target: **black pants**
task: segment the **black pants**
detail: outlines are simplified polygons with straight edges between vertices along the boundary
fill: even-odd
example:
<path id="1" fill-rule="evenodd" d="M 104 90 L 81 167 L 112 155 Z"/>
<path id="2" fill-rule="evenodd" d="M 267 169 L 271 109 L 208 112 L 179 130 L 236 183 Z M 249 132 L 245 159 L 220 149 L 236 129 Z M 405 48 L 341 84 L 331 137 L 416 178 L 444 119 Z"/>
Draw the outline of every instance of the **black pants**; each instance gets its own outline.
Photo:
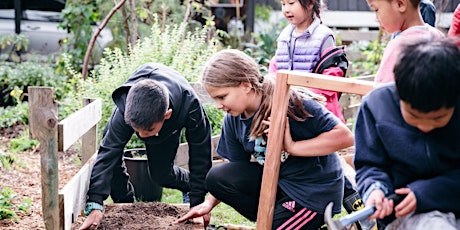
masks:
<path id="1" fill-rule="evenodd" d="M 189 192 L 191 189 L 189 183 L 189 171 L 174 165 L 174 161 L 179 144 L 180 138 L 180 132 L 177 132 L 166 141 L 159 144 L 153 145 L 146 143 L 147 156 L 150 175 L 145 176 L 150 176 L 153 181 L 163 187 L 177 189 L 185 193 Z M 113 171 L 113 176 L 111 184 L 111 191 L 110 195 L 114 202 L 119 203 L 134 202 L 134 189 L 132 185 L 129 181 L 129 176 L 127 173 L 125 165 L 120 157 L 120 161 Z"/>
<path id="2" fill-rule="evenodd" d="M 255 162 L 232 162 L 212 167 L 207 176 L 206 183 L 209 192 L 218 199 L 232 207 L 242 215 L 252 221 L 256 221 L 257 216 L 262 177 L 263 167 Z M 323 215 L 319 214 L 299 205 L 285 194 L 281 189 L 278 189 L 274 213 L 272 229 L 284 229 L 294 226 L 302 227 L 299 229 L 309 229 L 318 230 L 324 223 Z"/>

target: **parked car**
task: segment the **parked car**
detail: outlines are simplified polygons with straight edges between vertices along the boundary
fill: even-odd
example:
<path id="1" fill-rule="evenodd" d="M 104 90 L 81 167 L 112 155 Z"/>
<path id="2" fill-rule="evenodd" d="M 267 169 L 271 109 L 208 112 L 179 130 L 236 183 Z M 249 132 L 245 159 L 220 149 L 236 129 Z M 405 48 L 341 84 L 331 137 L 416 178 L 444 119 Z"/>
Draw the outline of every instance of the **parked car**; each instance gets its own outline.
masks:
<path id="1" fill-rule="evenodd" d="M 16 31 L 16 20 L 21 21 L 20 22 L 20 33 L 26 34 L 29 40 L 28 51 L 29 51 L 41 54 L 47 54 L 59 51 L 61 40 L 70 36 L 66 30 L 59 28 L 59 24 L 62 20 L 61 13 L 65 6 L 65 1 L 61 0 L 33 1 L 22 1 L 21 10 L 21 19 L 19 20 L 15 17 L 15 12 L 13 0 L 2 1 L 0 4 L 0 36 L 3 35 L 14 34 Z M 107 27 L 101 31 L 96 43 L 95 51 L 100 52 L 109 45 L 113 38 L 111 32 Z M 97 25 L 94 25 L 95 29 Z"/>

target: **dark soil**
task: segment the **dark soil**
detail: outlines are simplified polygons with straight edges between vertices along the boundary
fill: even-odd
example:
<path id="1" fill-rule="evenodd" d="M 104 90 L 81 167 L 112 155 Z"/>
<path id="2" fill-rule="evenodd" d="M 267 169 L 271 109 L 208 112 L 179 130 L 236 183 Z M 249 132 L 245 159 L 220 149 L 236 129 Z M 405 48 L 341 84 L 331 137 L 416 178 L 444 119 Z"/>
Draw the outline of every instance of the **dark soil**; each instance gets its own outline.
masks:
<path id="1" fill-rule="evenodd" d="M 0 220 L 0 229 L 5 230 L 24 230 L 28 229 L 41 230 L 45 229 L 42 213 L 41 198 L 40 147 L 30 150 L 31 151 L 16 154 L 15 160 L 10 168 L 4 168 L 0 167 L 0 190 L 5 187 L 9 187 L 13 190 L 16 197 L 12 202 L 17 207 L 23 198 L 30 198 L 33 206 L 26 212 L 17 212 L 18 220 L 10 219 Z M 188 206 L 180 204 L 182 206 L 159 203 L 135 203 L 133 204 L 112 204 L 104 205 L 104 216 L 101 224 L 97 229 L 128 229 L 132 230 L 141 229 L 175 229 L 179 230 L 186 229 L 193 229 L 195 225 L 189 222 L 178 225 L 173 225 L 173 222 L 179 217 L 183 215 L 189 210 Z M 80 167 L 75 161 L 78 156 L 79 151 L 72 146 L 67 152 L 59 152 L 59 189 L 61 189 L 77 172 Z M 18 137 L 21 131 L 25 130 L 25 126 L 18 125 L 5 129 L 0 129 L 0 152 L 6 152 L 6 146 L 11 139 Z M 80 215 L 71 229 L 78 229 L 86 218 Z"/>
<path id="2" fill-rule="evenodd" d="M 195 225 L 191 222 L 187 222 L 176 225 L 172 223 L 188 211 L 188 206 L 179 206 L 156 202 L 146 202 L 148 203 L 138 202 L 140 203 L 124 204 L 110 204 L 104 205 L 104 210 L 102 222 L 97 229 L 102 230 L 124 229 L 135 230 L 156 229 L 163 230 L 193 230 Z M 81 218 L 73 224 L 72 229 L 77 229 L 85 219 Z"/>

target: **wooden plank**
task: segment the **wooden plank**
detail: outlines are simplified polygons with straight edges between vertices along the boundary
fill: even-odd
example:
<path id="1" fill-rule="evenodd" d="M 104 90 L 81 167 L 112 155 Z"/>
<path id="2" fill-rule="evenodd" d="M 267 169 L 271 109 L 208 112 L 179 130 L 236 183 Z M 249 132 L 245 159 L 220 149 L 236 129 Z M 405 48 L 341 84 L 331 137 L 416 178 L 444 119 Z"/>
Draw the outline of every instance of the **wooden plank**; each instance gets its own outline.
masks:
<path id="1" fill-rule="evenodd" d="M 379 31 L 377 30 L 368 31 L 350 30 L 335 30 L 335 35 L 342 41 L 350 42 L 355 41 L 373 41 L 378 39 L 378 35 Z"/>
<path id="2" fill-rule="evenodd" d="M 379 28 L 379 23 L 375 19 L 375 13 L 370 11 L 358 12 L 360 11 L 323 11 L 321 15 L 322 20 L 325 25 L 332 28 L 338 27 L 347 28 Z"/>
<path id="3" fill-rule="evenodd" d="M 89 129 L 82 137 L 82 157 L 81 164 L 85 164 L 92 156 L 97 150 L 97 143 L 98 139 L 97 138 L 98 134 L 97 133 L 98 127 L 97 123 Z M 95 101 L 96 99 L 85 98 L 84 100 L 83 98 L 83 105 L 84 107 Z M 98 109 L 101 111 L 102 107 Z"/>
<path id="4" fill-rule="evenodd" d="M 289 87 L 288 83 L 289 72 L 279 71 L 278 70 L 276 78 L 276 85 L 274 90 L 274 94 L 271 115 L 270 134 L 267 141 L 267 150 L 263 173 L 257 218 L 257 229 L 271 229 L 272 225 L 277 186 L 279 177 L 280 159 L 282 148 L 287 110 L 289 94 Z"/>
<path id="5" fill-rule="evenodd" d="M 289 75 L 288 81 L 287 83 L 291 85 L 305 86 L 305 87 L 321 89 L 354 94 L 362 95 L 366 94 L 374 88 L 374 83 L 369 81 L 363 80 L 359 80 L 351 78 L 336 77 L 327 75 L 318 74 L 296 71 L 285 71 L 278 71 L 288 75 Z"/>
<path id="6" fill-rule="evenodd" d="M 189 153 L 188 143 L 181 143 L 178 148 L 174 162 L 175 165 L 188 169 Z M 219 156 L 216 151 L 217 143 L 220 137 L 220 135 L 216 135 L 218 136 L 213 136 L 211 140 L 212 142 L 212 154 L 213 158 L 217 157 Z M 215 160 L 217 161 L 213 161 L 213 165 L 214 165 L 222 163 L 224 162 L 220 160 Z"/>
<path id="7" fill-rule="evenodd" d="M 331 28 L 370 28 L 377 29 L 379 28 L 379 24 L 376 20 L 375 12 L 370 11 L 365 1 L 358 1 L 358 11 L 348 11 L 333 9 L 328 10 L 321 13 L 321 19 L 325 25 Z M 443 11 L 436 14 L 436 27 L 439 28 L 448 29 L 452 21 L 453 13 L 448 11 Z M 342 3 L 342 0 L 338 2 Z"/>
<path id="8" fill-rule="evenodd" d="M 102 103 L 101 99 L 95 99 L 95 100 L 81 109 L 74 113 L 69 116 L 60 122 L 58 126 L 59 133 L 58 140 L 59 151 L 65 151 L 73 144 L 84 134 L 89 130 L 95 126 L 102 117 L 101 112 Z"/>
<path id="9" fill-rule="evenodd" d="M 60 228 L 58 229 L 70 230 L 72 224 L 77 218 L 81 213 L 84 208 L 86 201 L 86 195 L 88 190 L 92 169 L 94 165 L 95 160 L 97 156 L 97 153 L 93 153 L 92 157 L 90 158 L 62 189 L 59 193 L 59 216 Z"/>
<path id="10" fill-rule="evenodd" d="M 28 87 L 29 119 L 29 124 L 31 137 L 39 140 L 40 144 L 41 176 L 42 198 L 42 211 L 46 229 L 58 229 L 59 223 L 58 190 L 58 159 L 57 136 L 57 130 L 58 118 L 57 105 L 54 101 L 54 90 L 49 87 Z"/>
<path id="11" fill-rule="evenodd" d="M 322 89 L 362 95 L 366 94 L 374 88 L 374 83 L 370 81 L 347 78 L 336 77 L 324 75 L 294 71 L 284 71 L 277 71 L 276 83 L 273 100 L 271 115 L 270 133 L 267 143 L 267 151 L 264 168 L 260 194 L 257 220 L 257 229 L 271 229 L 272 225 L 277 186 L 279 177 L 280 157 L 283 145 L 284 130 L 287 111 L 289 90 L 291 85 Z"/>

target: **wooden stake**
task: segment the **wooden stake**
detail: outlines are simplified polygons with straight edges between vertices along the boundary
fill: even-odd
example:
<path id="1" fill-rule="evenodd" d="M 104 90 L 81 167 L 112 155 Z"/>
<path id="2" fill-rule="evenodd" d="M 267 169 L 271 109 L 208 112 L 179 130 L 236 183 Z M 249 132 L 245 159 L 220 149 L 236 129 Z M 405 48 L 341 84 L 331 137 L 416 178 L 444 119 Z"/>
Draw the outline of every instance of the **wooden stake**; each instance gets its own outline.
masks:
<path id="1" fill-rule="evenodd" d="M 42 198 L 42 211 L 46 229 L 54 230 L 59 228 L 58 184 L 58 158 L 57 135 L 58 114 L 57 109 L 57 105 L 54 101 L 54 90 L 49 87 L 28 87 L 28 92 L 29 96 L 28 100 L 29 104 L 29 124 L 31 137 L 39 140 L 40 144 L 41 170 Z"/>
<path id="2" fill-rule="evenodd" d="M 271 111 L 270 133 L 268 136 L 267 145 L 267 149 L 263 172 L 257 219 L 257 229 L 271 229 L 272 225 L 276 195 L 279 173 L 281 152 L 284 138 L 285 122 L 286 120 L 290 87 L 287 83 L 288 78 L 288 74 L 277 72 L 276 83 L 274 94 L 272 108 L 278 108 Z"/>

